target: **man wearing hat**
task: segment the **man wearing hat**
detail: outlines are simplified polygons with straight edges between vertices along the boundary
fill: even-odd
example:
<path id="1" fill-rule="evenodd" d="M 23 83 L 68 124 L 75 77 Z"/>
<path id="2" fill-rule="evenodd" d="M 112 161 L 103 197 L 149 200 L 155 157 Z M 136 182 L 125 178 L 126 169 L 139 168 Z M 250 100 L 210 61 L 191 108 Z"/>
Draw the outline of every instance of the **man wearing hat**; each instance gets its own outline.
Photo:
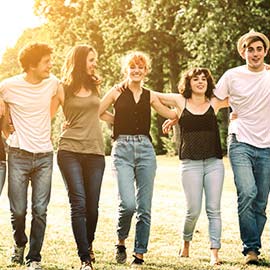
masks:
<path id="1" fill-rule="evenodd" d="M 234 175 L 234 179 L 237 191 L 238 201 L 238 212 L 241 238 L 243 245 L 243 252 L 246 264 L 257 264 L 261 246 L 261 237 L 266 221 L 266 209 L 270 186 L 270 77 L 270 72 L 265 69 L 264 59 L 268 53 L 269 47 L 269 40 L 264 34 L 254 31 L 250 31 L 238 39 L 237 48 L 240 56 L 245 60 L 246 64 L 231 69 L 224 73 L 218 83 L 214 94 L 221 99 L 228 97 L 231 108 L 237 113 L 237 119 L 231 122 L 229 127 L 228 146 L 228 153 Z"/>

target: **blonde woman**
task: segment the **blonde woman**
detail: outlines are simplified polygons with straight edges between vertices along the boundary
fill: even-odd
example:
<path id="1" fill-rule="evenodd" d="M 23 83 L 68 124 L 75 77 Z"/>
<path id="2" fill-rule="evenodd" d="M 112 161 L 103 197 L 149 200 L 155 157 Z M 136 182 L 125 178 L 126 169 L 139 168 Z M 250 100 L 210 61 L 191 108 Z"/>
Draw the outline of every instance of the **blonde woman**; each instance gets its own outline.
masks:
<path id="1" fill-rule="evenodd" d="M 124 91 L 119 91 L 118 87 L 114 87 L 102 98 L 100 113 L 103 113 L 109 106 L 113 105 L 114 109 L 114 121 L 113 136 L 114 140 L 111 156 L 112 156 L 113 170 L 118 182 L 119 201 L 117 230 L 116 259 L 117 263 L 125 263 L 127 258 L 125 242 L 128 237 L 132 218 L 136 212 L 136 227 L 134 249 L 134 255 L 133 265 L 142 265 L 144 261 L 143 257 L 147 250 L 150 230 L 151 216 L 151 206 L 153 191 L 153 187 L 156 169 L 156 159 L 149 132 L 151 120 L 151 106 L 161 115 L 172 119 L 176 117 L 176 114 L 165 106 L 161 104 L 155 93 L 146 89 L 143 85 L 144 80 L 149 71 L 150 65 L 149 58 L 142 52 L 135 51 L 127 54 L 123 59 L 122 65 L 122 69 L 126 82 L 126 87 Z"/>

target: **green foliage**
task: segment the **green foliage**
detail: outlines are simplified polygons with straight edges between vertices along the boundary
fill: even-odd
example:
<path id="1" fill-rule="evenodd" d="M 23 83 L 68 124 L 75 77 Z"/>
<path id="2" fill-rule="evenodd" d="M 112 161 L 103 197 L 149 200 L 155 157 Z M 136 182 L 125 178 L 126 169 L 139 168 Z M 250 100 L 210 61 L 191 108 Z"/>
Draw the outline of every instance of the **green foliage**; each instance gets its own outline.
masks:
<path id="1" fill-rule="evenodd" d="M 168 156 L 172 156 L 176 155 L 177 151 L 176 153 L 176 148 L 175 141 L 172 134 L 168 134 L 170 135 L 167 137 L 162 137 L 161 139 L 163 143 L 164 150 L 165 150 Z"/>
<path id="2" fill-rule="evenodd" d="M 252 29 L 269 34 L 270 24 L 270 0 L 181 0 L 159 1 L 147 0 L 93 0 L 89 1 L 81 0 L 35 0 L 35 13 L 43 18 L 46 23 L 39 28 L 27 30 L 18 41 L 15 47 L 8 49 L 0 66 L 1 79 L 19 71 L 17 64 L 17 53 L 19 48 L 30 40 L 40 40 L 47 41 L 55 47 L 54 67 L 53 72 L 59 77 L 64 58 L 68 49 L 75 44 L 86 43 L 94 45 L 99 54 L 99 72 L 103 78 L 102 93 L 106 92 L 112 85 L 121 80 L 119 60 L 128 50 L 142 50 L 149 54 L 152 59 L 152 69 L 147 86 L 151 89 L 161 92 L 177 92 L 177 84 L 182 74 L 187 68 L 195 66 L 204 66 L 210 68 L 216 80 L 229 68 L 242 64 L 243 60 L 239 56 L 236 49 L 236 42 L 241 35 Z M 164 153 L 160 126 L 163 120 L 160 116 L 152 118 L 152 129 L 154 145 L 157 153 Z M 221 117 L 221 129 L 223 148 L 226 148 L 225 137 L 227 126 L 227 113 Z"/>
<path id="3" fill-rule="evenodd" d="M 101 123 L 102 125 L 102 129 L 104 141 L 105 149 L 105 155 L 110 155 L 112 147 L 112 127 L 107 124 L 103 122 Z"/>

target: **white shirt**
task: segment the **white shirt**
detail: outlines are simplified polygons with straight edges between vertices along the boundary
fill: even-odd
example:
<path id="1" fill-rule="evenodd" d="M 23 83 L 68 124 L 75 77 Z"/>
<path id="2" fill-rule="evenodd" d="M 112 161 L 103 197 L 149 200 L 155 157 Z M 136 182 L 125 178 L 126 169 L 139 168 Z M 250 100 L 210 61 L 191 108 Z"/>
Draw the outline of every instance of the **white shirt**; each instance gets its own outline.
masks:
<path id="1" fill-rule="evenodd" d="M 250 144 L 259 148 L 265 148 L 270 147 L 270 71 L 264 70 L 260 72 L 255 72 L 249 71 L 246 65 L 228 70 L 221 78 L 218 83 L 214 92 L 217 97 L 221 99 L 228 97 L 230 105 L 237 114 L 238 119 L 231 121 L 229 128 L 229 133 L 235 133 L 238 141 Z"/>
<path id="2" fill-rule="evenodd" d="M 0 92 L 5 102 L 9 105 L 11 116 L 15 130 L 15 132 L 8 137 L 7 142 L 11 147 L 15 147 L 34 153 L 48 152 L 53 150 L 52 144 L 50 139 L 51 131 L 50 106 L 51 99 L 56 93 L 59 83 L 58 79 L 52 75 L 47 79 L 44 79 L 40 84 L 32 84 L 24 80 L 24 74 L 20 74 L 2 81 L 0 85 Z"/>

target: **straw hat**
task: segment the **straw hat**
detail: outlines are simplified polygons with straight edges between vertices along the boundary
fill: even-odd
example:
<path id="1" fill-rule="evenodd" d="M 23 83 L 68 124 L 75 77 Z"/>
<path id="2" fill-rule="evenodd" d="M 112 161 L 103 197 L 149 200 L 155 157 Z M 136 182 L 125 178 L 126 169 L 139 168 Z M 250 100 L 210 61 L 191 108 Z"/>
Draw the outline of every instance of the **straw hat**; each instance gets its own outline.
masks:
<path id="1" fill-rule="evenodd" d="M 266 52 L 269 48 L 269 40 L 263 33 L 257 32 L 253 30 L 251 30 L 251 31 L 247 33 L 240 37 L 237 43 L 237 49 L 240 55 L 242 55 L 243 50 L 245 43 L 248 38 L 254 37 L 258 37 L 263 40 L 266 46 Z"/>

